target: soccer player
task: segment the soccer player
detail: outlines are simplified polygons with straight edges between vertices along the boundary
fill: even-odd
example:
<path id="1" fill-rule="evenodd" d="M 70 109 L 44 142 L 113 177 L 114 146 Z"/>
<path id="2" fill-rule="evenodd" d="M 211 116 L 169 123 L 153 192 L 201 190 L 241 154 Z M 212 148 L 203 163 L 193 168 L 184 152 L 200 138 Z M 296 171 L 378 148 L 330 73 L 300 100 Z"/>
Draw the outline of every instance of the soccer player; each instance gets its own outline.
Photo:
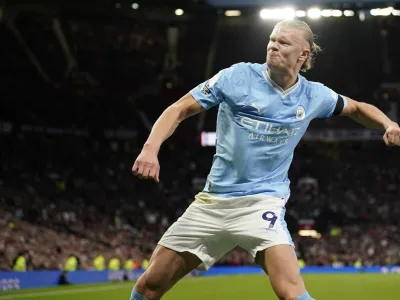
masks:
<path id="1" fill-rule="evenodd" d="M 255 261 L 269 276 L 272 287 L 279 299 L 311 300 L 300 274 L 293 243 L 284 220 L 285 205 L 290 195 L 288 173 L 294 150 L 312 119 L 336 116 L 347 116 L 369 128 L 385 129 L 383 139 L 387 146 L 400 146 L 400 127 L 378 109 L 371 105 L 353 100 L 337 93 L 320 83 L 307 81 L 299 72 L 310 70 L 314 54 L 321 49 L 315 44 L 313 32 L 306 23 L 296 20 L 288 20 L 276 24 L 267 47 L 266 64 L 239 63 L 221 71 L 211 79 L 195 88 L 165 110 L 155 124 L 145 144 L 132 169 L 133 174 L 159 182 L 160 167 L 157 156 L 161 145 L 174 131 L 181 122 L 187 118 L 218 105 L 216 153 L 213 160 L 212 167 L 203 191 L 195 196 L 195 200 L 186 211 L 165 233 L 154 252 L 148 270 L 141 276 L 132 292 L 131 300 L 159 299 L 183 277 L 195 268 L 208 269 L 222 256 L 237 245 L 245 249 L 254 257 Z"/>

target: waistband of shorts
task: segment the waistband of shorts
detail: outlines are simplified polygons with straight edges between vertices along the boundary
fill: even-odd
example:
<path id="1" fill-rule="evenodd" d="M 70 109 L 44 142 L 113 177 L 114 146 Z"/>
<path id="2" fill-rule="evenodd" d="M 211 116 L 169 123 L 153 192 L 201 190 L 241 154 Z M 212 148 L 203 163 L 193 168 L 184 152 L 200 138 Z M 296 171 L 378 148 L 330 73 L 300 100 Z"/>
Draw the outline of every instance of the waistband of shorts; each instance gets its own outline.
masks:
<path id="1" fill-rule="evenodd" d="M 237 197 L 220 197 L 214 194 L 201 192 L 196 194 L 194 203 L 199 204 L 203 204 L 208 205 L 212 204 L 216 205 L 220 207 L 231 207 L 229 206 L 238 207 L 244 207 L 260 205 L 268 204 L 269 205 L 285 206 L 287 199 L 283 198 L 280 198 L 268 195 L 263 194 L 259 194 L 249 195 Z"/>

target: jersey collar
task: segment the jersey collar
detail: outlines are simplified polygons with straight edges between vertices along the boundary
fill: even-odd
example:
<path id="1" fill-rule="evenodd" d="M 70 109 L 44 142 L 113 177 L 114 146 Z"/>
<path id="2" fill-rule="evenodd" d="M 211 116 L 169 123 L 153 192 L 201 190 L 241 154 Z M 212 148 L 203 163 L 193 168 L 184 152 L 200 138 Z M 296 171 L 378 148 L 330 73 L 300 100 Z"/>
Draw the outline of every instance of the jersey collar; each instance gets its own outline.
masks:
<path id="1" fill-rule="evenodd" d="M 294 92 L 300 85 L 301 78 L 298 74 L 298 79 L 295 85 L 286 90 L 284 90 L 271 79 L 268 73 L 268 69 L 267 68 L 263 71 L 262 72 L 263 76 L 266 81 L 282 98 L 286 98 L 286 97 Z"/>

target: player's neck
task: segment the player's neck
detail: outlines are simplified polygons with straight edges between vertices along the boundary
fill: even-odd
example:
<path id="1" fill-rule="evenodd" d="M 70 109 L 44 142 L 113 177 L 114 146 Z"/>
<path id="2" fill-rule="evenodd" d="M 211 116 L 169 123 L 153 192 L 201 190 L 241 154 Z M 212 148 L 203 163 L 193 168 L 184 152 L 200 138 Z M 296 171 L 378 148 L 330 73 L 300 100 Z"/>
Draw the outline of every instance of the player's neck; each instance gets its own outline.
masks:
<path id="1" fill-rule="evenodd" d="M 271 80 L 281 87 L 283 91 L 285 91 L 295 85 L 298 79 L 298 75 L 297 73 L 293 74 L 290 72 L 282 73 L 284 72 L 278 72 L 276 71 L 272 72 L 271 69 L 268 69 L 268 74 Z"/>

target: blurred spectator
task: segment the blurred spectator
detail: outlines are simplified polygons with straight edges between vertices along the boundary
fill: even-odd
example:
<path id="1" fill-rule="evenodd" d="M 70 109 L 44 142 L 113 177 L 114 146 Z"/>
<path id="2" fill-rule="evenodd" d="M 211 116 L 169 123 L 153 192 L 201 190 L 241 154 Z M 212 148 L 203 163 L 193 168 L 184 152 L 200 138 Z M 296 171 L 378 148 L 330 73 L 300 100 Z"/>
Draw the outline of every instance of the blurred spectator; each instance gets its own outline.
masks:
<path id="1" fill-rule="evenodd" d="M 211 36 L 196 21 L 177 25 L 181 29 L 178 70 L 179 80 L 173 83 L 163 70 L 168 44 L 166 37 L 167 23 L 134 19 L 59 18 L 76 63 L 65 75 L 65 58 L 49 16 L 23 12 L 14 22 L 52 80 L 44 83 L 9 29 L 0 26 L 2 67 L 0 85 L 5 94 L 0 119 L 12 123 L 12 130 L 0 131 L 1 150 L 0 155 L 0 270 L 92 269 L 96 270 L 147 267 L 151 253 L 162 234 L 182 214 L 197 192 L 203 188 L 215 149 L 199 147 L 199 130 L 215 130 L 216 110 L 208 111 L 202 126 L 195 117 L 187 120 L 163 146 L 159 157 L 161 165 L 160 184 L 132 178 L 131 169 L 152 124 L 164 109 L 202 80 Z M 312 220 L 321 234 L 320 238 L 305 237 L 293 234 L 298 254 L 305 265 L 359 266 L 400 264 L 399 201 L 400 164 L 398 150 L 385 147 L 381 142 L 302 142 L 297 149 L 290 173 L 292 194 L 287 207 L 287 216 L 295 220 Z M 386 76 L 379 59 L 372 59 L 381 49 L 382 30 L 386 30 L 391 49 L 399 49 L 398 19 L 387 18 L 389 23 L 374 20 L 362 24 L 355 17 L 325 20 L 316 30 L 326 51 L 317 60 L 316 68 L 307 75 L 308 79 L 321 81 L 339 92 L 363 101 L 378 101 L 383 108 L 396 99 L 396 95 L 372 97 Z M 265 60 L 265 48 L 270 30 L 262 29 L 249 25 L 233 31 L 228 27 L 221 30 L 219 47 L 216 54 L 216 70 L 239 61 Z M 253 264 L 251 257 L 242 249 L 236 248 L 220 259 L 219 264 L 239 266 Z M 311 128 L 352 128 L 357 126 L 352 120 L 332 119 L 312 121 Z M 388 59 L 398 61 L 398 51 L 390 51 Z M 398 69 L 390 73 L 390 79 L 399 80 Z M 237 47 L 237 39 L 252 47 Z M 250 32 L 263 32 L 263 38 Z"/>

